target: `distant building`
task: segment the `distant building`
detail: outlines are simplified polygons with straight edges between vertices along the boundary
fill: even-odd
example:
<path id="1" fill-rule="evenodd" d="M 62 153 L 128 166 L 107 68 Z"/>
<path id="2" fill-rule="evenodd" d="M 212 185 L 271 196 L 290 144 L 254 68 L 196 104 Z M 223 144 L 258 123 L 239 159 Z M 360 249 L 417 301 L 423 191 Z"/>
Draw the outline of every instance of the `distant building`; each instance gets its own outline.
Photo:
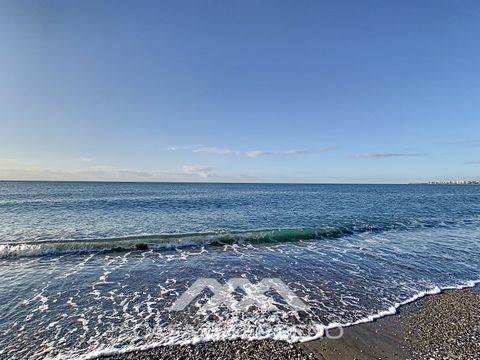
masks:
<path id="1" fill-rule="evenodd" d="M 480 185 L 480 180 L 451 180 L 447 181 L 434 181 L 425 183 L 421 183 L 421 184 L 438 185 Z"/>

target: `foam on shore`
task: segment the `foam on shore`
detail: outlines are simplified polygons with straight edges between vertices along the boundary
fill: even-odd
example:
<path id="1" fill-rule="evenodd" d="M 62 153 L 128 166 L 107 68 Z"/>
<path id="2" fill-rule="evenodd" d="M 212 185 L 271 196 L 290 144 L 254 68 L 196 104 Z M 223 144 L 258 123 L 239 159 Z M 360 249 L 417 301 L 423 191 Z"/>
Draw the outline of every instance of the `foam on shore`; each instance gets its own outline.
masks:
<path id="1" fill-rule="evenodd" d="M 447 290 L 460 290 L 474 287 L 480 283 L 480 279 L 465 282 L 461 284 L 441 287 L 437 286 L 429 290 L 420 292 L 402 302 L 397 303 L 386 310 L 376 313 L 353 322 L 341 323 L 331 323 L 327 325 L 316 325 L 319 331 L 316 335 L 309 337 L 293 337 L 284 333 L 277 333 L 270 336 L 253 337 L 249 336 L 244 337 L 242 336 L 229 337 L 222 334 L 211 334 L 202 338 L 195 337 L 188 341 L 178 341 L 173 340 L 165 342 L 156 342 L 139 346 L 128 346 L 120 349 L 116 348 L 108 348 L 91 352 L 80 357 L 80 359 L 85 360 L 95 359 L 100 357 L 120 355 L 132 352 L 145 351 L 164 346 L 178 346 L 193 345 L 205 342 L 212 342 L 242 340 L 246 340 L 250 341 L 271 339 L 269 340 L 281 341 L 289 343 L 301 343 L 320 339 L 325 336 L 326 331 L 358 325 L 373 322 L 379 319 L 396 314 L 399 308 L 423 298 L 429 295 L 439 294 Z"/>

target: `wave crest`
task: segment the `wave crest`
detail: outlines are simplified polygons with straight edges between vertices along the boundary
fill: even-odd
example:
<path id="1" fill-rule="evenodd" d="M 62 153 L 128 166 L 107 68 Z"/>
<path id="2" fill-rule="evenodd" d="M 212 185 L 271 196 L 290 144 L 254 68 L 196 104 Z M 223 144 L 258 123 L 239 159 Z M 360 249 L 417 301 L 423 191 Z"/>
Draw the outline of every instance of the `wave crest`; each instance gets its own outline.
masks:
<path id="1" fill-rule="evenodd" d="M 37 241 L 17 243 L 0 244 L 0 259 L 23 257 L 56 255 L 74 253 L 123 251 L 138 250 L 159 250 L 189 247 L 210 246 L 220 246 L 238 244 L 268 244 L 340 237 L 353 234 L 356 230 L 346 227 L 344 228 L 300 229 L 288 229 L 258 230 L 226 233 L 222 232 L 195 233 L 189 234 L 174 234 L 139 236 L 132 236 L 119 238 L 49 241 Z"/>
<path id="2" fill-rule="evenodd" d="M 382 226 L 369 224 L 365 225 L 348 225 L 336 227 L 281 229 L 266 229 L 245 231 L 172 234 L 148 235 L 111 238 L 70 240 L 47 240 L 0 244 L 0 259 L 23 257 L 57 255 L 75 253 L 128 251 L 135 250 L 164 250 L 189 247 L 214 246 L 219 246 L 239 244 L 269 244 L 338 238 L 355 234 L 369 232 L 378 232 L 396 230 L 412 230 L 420 228 L 455 225 L 442 222 L 407 224 L 398 223 Z"/>

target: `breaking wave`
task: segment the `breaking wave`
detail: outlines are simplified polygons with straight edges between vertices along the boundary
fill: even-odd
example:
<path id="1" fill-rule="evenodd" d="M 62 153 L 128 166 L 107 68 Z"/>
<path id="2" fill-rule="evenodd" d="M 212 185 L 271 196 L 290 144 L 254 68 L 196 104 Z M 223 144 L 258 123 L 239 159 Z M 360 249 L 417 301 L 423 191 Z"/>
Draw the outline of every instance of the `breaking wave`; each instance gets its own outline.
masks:
<path id="1" fill-rule="evenodd" d="M 373 233 L 392 230 L 411 230 L 422 228 L 452 226 L 443 222 L 433 223 L 403 224 L 398 223 L 385 226 L 371 225 L 360 226 L 356 225 L 349 225 L 338 227 L 287 229 L 266 229 L 245 231 L 192 233 L 131 236 L 111 238 L 70 240 L 47 240 L 0 244 L 0 259 L 24 257 L 49 256 L 76 253 L 101 252 L 111 252 L 155 250 L 164 250 L 191 247 L 232 245 L 237 244 L 253 244 L 263 245 L 293 242 L 339 238 L 356 234 L 369 232 Z"/>

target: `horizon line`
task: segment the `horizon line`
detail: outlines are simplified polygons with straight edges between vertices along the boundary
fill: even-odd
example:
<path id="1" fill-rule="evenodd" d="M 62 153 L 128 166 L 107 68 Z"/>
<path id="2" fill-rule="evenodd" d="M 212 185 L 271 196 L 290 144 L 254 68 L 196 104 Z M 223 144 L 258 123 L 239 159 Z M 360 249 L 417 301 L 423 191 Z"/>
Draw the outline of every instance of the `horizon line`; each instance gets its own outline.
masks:
<path id="1" fill-rule="evenodd" d="M 162 181 L 124 180 L 42 180 L 24 179 L 26 180 L 18 179 L 0 179 L 0 182 L 36 182 L 67 183 L 124 183 L 129 184 L 133 183 L 146 184 L 223 184 L 266 185 L 434 185 L 432 184 L 428 184 L 429 181 L 421 182 L 394 182 L 390 183 L 388 182 L 382 183 L 378 182 L 239 182 L 231 181 L 233 182 L 219 181 Z M 442 184 L 434 184 L 437 185 L 444 185 Z"/>

